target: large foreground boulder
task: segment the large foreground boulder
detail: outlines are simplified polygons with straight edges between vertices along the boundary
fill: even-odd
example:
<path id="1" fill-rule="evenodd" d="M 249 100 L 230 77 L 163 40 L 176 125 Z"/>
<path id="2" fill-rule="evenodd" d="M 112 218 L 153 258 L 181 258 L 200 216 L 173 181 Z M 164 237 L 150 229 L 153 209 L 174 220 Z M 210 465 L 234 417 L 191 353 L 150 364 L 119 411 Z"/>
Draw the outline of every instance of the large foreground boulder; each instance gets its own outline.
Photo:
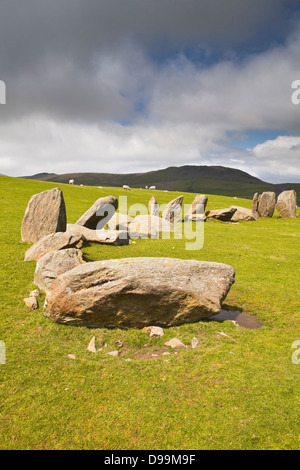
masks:
<path id="1" fill-rule="evenodd" d="M 129 239 L 127 230 L 105 230 L 107 229 L 95 230 L 89 229 L 83 226 L 75 224 L 68 224 L 67 229 L 70 233 L 81 235 L 84 241 L 89 242 L 94 242 L 103 244 L 118 245 L 125 245 L 129 244 Z"/>
<path id="2" fill-rule="evenodd" d="M 109 220 L 114 214 L 118 207 L 118 200 L 112 196 L 108 196 L 103 198 L 99 198 L 81 217 L 77 220 L 76 225 L 80 225 L 93 230 L 102 229 L 106 225 Z"/>
<path id="3" fill-rule="evenodd" d="M 172 326 L 197 321 L 220 312 L 221 305 L 234 281 L 235 275 L 234 268 L 225 264 L 167 258 L 128 258 L 93 262 L 79 266 L 59 276 L 52 284 L 51 289 L 46 298 L 44 314 L 56 322 L 72 325 L 80 325 L 90 327 L 142 328 L 146 326 Z"/>
<path id="4" fill-rule="evenodd" d="M 48 253 L 41 257 L 38 261 L 36 265 L 36 269 L 34 275 L 34 284 L 44 291 L 48 291 L 50 289 L 51 285 L 56 278 L 60 275 L 84 263 L 82 254 L 81 250 L 74 248 L 59 250 L 55 250 Z"/>
<path id="5" fill-rule="evenodd" d="M 232 205 L 232 207 L 224 209 L 216 210 L 211 210 L 206 212 L 205 215 L 207 219 L 215 219 L 226 222 L 231 221 L 232 217 L 236 211 L 237 210 L 235 206 L 234 208 Z"/>
<path id="6" fill-rule="evenodd" d="M 25 261 L 38 260 L 43 256 L 48 253 L 55 250 L 60 250 L 68 248 L 72 248 L 80 246 L 82 243 L 82 235 L 69 232 L 59 232 L 57 233 L 48 235 L 43 238 L 37 242 L 28 249 L 25 254 Z"/>
<path id="7" fill-rule="evenodd" d="M 277 203 L 277 210 L 281 218 L 296 218 L 297 200 L 297 195 L 295 191 L 293 190 L 286 190 L 288 191 L 284 191 L 278 196 Z"/>
<path id="8" fill-rule="evenodd" d="M 23 220 L 21 230 L 22 241 L 30 242 L 34 243 L 41 239 L 45 236 L 53 233 L 66 231 L 66 225 L 67 221 L 65 204 L 62 191 L 58 188 L 53 188 L 55 189 L 45 191 L 32 196 L 27 206 Z"/>

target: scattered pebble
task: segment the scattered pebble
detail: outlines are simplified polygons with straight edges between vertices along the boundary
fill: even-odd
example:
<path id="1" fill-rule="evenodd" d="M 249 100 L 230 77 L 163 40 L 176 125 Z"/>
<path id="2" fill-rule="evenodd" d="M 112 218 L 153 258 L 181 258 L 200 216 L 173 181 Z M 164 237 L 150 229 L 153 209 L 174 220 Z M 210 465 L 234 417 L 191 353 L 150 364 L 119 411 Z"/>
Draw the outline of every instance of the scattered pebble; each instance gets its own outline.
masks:
<path id="1" fill-rule="evenodd" d="M 157 326 L 149 326 L 144 328 L 144 331 L 149 334 L 150 337 L 162 337 L 164 334 L 164 332 L 162 328 Z"/>
<path id="2" fill-rule="evenodd" d="M 124 347 L 123 346 L 123 342 L 119 340 L 118 340 L 114 343 L 120 348 Z"/>
<path id="3" fill-rule="evenodd" d="M 76 359 L 76 356 L 72 354 L 69 354 L 66 356 L 72 359 Z"/>
<path id="4" fill-rule="evenodd" d="M 91 352 L 96 353 L 97 351 L 95 345 L 95 337 L 92 337 L 92 338 L 89 343 L 87 347 L 87 350 Z"/>
<path id="5" fill-rule="evenodd" d="M 30 292 L 30 297 L 40 297 L 41 295 L 40 291 L 37 289 L 34 290 Z"/>
<path id="6" fill-rule="evenodd" d="M 119 351 L 117 350 L 115 350 L 110 352 L 107 354 L 114 357 L 118 357 L 119 355 Z"/>
<path id="7" fill-rule="evenodd" d="M 174 348 L 184 348 L 186 347 L 180 340 L 176 338 L 172 338 L 172 339 L 164 343 L 165 346 L 168 346 Z"/>
<path id="8" fill-rule="evenodd" d="M 200 343 L 200 341 L 195 337 L 194 336 L 191 342 L 191 346 L 192 348 L 196 348 Z"/>
<path id="9" fill-rule="evenodd" d="M 28 297 L 30 298 L 25 298 L 23 299 L 26 306 L 27 307 L 33 310 L 38 309 L 39 307 L 38 302 L 36 298 L 37 297 Z"/>

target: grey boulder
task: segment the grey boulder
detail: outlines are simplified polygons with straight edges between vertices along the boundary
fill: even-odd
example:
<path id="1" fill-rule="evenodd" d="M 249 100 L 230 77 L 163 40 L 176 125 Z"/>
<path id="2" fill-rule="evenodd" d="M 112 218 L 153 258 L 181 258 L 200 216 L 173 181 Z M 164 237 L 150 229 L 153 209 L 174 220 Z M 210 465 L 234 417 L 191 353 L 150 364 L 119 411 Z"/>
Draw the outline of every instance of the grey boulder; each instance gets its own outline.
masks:
<path id="1" fill-rule="evenodd" d="M 56 278 L 60 275 L 84 263 L 82 254 L 81 250 L 74 248 L 59 250 L 55 250 L 48 253 L 43 256 L 37 261 L 36 268 L 34 275 L 34 284 L 38 286 L 42 290 L 46 291 L 50 289 L 51 285 Z"/>
<path id="2" fill-rule="evenodd" d="M 107 223 L 114 214 L 118 207 L 118 200 L 112 196 L 108 196 L 103 198 L 99 198 L 81 217 L 77 220 L 76 225 L 80 225 L 93 230 L 102 229 Z"/>
<path id="3" fill-rule="evenodd" d="M 37 242 L 28 249 L 25 254 L 25 261 L 38 260 L 44 255 L 54 250 L 60 250 L 79 246 L 82 241 L 82 236 L 79 234 L 68 232 L 56 232 L 58 233 L 48 235 L 43 238 Z"/>
<path id="4" fill-rule="evenodd" d="M 22 241 L 30 242 L 34 243 L 41 239 L 45 236 L 53 233 L 66 231 L 66 225 L 67 221 L 65 204 L 62 191 L 58 188 L 53 188 L 55 189 L 45 191 L 32 196 L 28 203 L 22 223 L 21 232 Z"/>
<path id="5" fill-rule="evenodd" d="M 44 314 L 55 322 L 73 325 L 80 325 L 90 327 L 142 328 L 146 326 L 172 326 L 197 321 L 217 313 L 221 310 L 221 305 L 235 279 L 235 272 L 233 267 L 225 264 L 168 258 L 127 258 L 93 262 L 81 265 L 59 276 L 51 285 L 51 289 L 46 298 Z"/>
<path id="6" fill-rule="evenodd" d="M 284 191 L 278 196 L 277 203 L 277 210 L 281 218 L 296 218 L 297 200 L 297 195 L 295 191 L 293 190 L 286 190 L 288 191 Z"/>

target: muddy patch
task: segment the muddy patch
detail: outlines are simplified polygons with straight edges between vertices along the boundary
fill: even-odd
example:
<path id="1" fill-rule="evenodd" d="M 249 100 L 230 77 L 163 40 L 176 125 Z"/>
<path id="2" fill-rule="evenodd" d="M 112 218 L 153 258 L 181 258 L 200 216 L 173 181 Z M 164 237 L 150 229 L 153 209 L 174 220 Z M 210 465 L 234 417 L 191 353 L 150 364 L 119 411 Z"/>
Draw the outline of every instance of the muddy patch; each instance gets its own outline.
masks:
<path id="1" fill-rule="evenodd" d="M 238 326 L 249 329 L 259 329 L 262 325 L 261 321 L 260 323 L 257 318 L 246 313 L 238 310 L 234 311 L 226 310 L 221 310 L 219 314 L 209 317 L 206 321 L 217 321 L 222 322 L 227 320 L 235 322 Z"/>

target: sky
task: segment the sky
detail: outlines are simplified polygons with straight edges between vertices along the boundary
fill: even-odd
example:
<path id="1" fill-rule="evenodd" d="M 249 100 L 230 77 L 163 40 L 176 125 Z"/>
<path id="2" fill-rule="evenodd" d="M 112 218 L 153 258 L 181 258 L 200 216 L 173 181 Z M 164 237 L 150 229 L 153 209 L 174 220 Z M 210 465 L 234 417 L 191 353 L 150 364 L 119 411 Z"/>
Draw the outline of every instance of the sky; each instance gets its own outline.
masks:
<path id="1" fill-rule="evenodd" d="M 300 0 L 0 0 L 0 79 L 6 86 L 6 104 L 0 104 L 0 173 L 12 176 L 30 175 L 42 172 L 61 173 L 86 172 L 133 173 L 184 165 L 219 165 L 240 169 L 269 182 L 300 182 L 300 105 L 292 102 L 293 82 L 300 79 Z"/>

